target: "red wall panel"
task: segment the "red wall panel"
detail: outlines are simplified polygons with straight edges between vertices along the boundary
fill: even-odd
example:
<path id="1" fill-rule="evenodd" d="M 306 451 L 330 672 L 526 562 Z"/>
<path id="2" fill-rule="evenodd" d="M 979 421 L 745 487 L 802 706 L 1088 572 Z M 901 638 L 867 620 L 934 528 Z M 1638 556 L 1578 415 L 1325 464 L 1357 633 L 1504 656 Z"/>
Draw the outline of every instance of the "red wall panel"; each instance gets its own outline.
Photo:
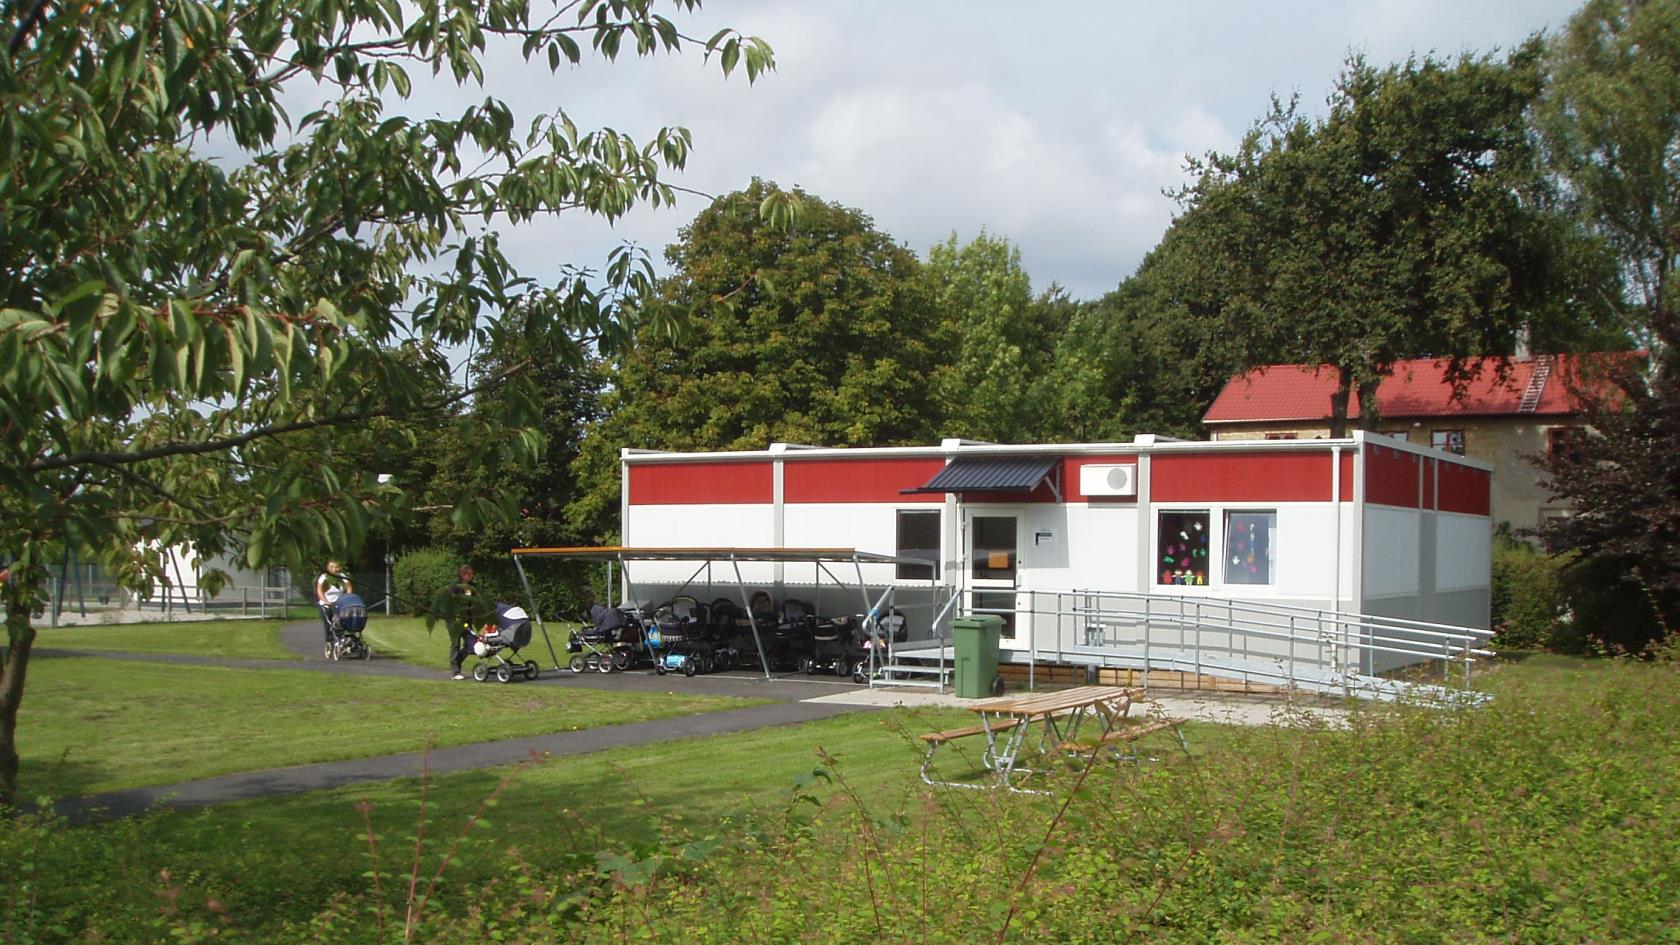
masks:
<path id="1" fill-rule="evenodd" d="M 1410 508 L 1418 508 L 1420 465 L 1422 457 L 1410 452 L 1372 445 L 1365 449 L 1365 502 L 1372 504 L 1379 504 Z"/>
<path id="2" fill-rule="evenodd" d="M 1440 462 L 1439 511 L 1483 515 L 1490 515 L 1490 474 L 1482 470 L 1449 462 Z"/>
<path id="3" fill-rule="evenodd" d="M 1341 455 L 1340 500 L 1352 502 L 1354 495 L 1354 488 L 1355 482 L 1354 471 L 1355 467 L 1353 450 L 1344 450 Z"/>
<path id="4" fill-rule="evenodd" d="M 1155 454 L 1151 466 L 1151 500 L 1159 502 L 1184 501 L 1211 502 L 1288 501 L 1331 501 L 1332 455 L 1326 451 L 1309 453 L 1295 452 L 1257 453 L 1214 453 L 1203 455 Z"/>
<path id="5" fill-rule="evenodd" d="M 786 460 L 783 469 L 784 502 L 789 503 L 939 503 L 946 497 L 941 493 L 902 495 L 901 490 L 923 486 L 944 468 L 944 459 L 935 458 Z"/>
<path id="6" fill-rule="evenodd" d="M 629 466 L 629 505 L 703 504 L 769 504 L 773 498 L 773 471 L 770 461 L 756 462 L 675 463 L 667 464 L 637 464 Z"/>

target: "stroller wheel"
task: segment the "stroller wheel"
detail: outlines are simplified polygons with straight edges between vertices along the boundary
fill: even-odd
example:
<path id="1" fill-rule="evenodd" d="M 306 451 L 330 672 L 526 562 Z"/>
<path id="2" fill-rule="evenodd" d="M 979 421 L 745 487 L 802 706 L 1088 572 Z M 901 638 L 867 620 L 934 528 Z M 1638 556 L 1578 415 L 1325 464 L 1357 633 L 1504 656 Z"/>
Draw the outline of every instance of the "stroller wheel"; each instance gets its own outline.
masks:
<path id="1" fill-rule="evenodd" d="M 842 658 L 835 661 L 834 668 L 835 675 L 844 678 L 852 674 L 846 660 Z"/>
<path id="2" fill-rule="evenodd" d="M 663 661 L 658 661 L 655 665 L 656 674 L 660 676 L 666 675 L 668 671 Z"/>
<path id="3" fill-rule="evenodd" d="M 323 659 L 330 660 L 334 658 L 334 647 L 331 641 L 324 642 L 323 655 Z"/>
<path id="4" fill-rule="evenodd" d="M 594 668 L 603 673 L 610 673 L 615 669 L 613 657 L 609 654 L 598 654 L 594 659 Z"/>
<path id="5" fill-rule="evenodd" d="M 696 658 L 691 656 L 684 661 L 683 670 L 685 675 L 691 677 L 695 676 L 698 671 Z"/>
<path id="6" fill-rule="evenodd" d="M 526 680 L 535 680 L 539 677 L 540 669 L 537 663 L 533 661 L 525 663 L 523 669 Z"/>
<path id="7" fill-rule="evenodd" d="M 868 682 L 868 677 L 866 663 L 862 661 L 858 661 L 853 668 L 851 676 L 854 682 L 861 684 Z"/>
<path id="8" fill-rule="evenodd" d="M 612 655 L 612 662 L 615 669 L 619 671 L 625 671 L 630 668 L 631 660 L 629 653 L 623 650 L 615 650 Z"/>
<path id="9" fill-rule="evenodd" d="M 808 675 L 814 675 L 816 671 L 815 663 L 813 659 L 809 657 L 802 657 L 799 661 L 799 670 Z"/>
<path id="10" fill-rule="evenodd" d="M 474 665 L 472 675 L 475 680 L 481 682 L 486 681 L 489 675 L 489 668 L 487 664 L 481 663 Z"/>
<path id="11" fill-rule="evenodd" d="M 495 674 L 498 681 L 502 683 L 508 683 L 512 681 L 513 677 L 513 673 L 511 667 L 506 664 L 496 666 Z"/>
<path id="12" fill-rule="evenodd" d="M 586 662 L 585 657 L 580 654 L 573 656 L 569 662 L 568 667 L 572 673 L 579 674 L 585 670 L 586 666 Z"/>

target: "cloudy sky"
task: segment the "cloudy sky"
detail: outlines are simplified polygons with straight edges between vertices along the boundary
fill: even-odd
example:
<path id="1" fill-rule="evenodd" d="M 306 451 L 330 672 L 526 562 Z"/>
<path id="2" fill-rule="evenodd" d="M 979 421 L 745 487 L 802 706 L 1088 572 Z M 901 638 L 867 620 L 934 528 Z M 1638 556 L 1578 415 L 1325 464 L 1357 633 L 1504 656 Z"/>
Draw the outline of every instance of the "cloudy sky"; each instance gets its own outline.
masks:
<path id="1" fill-rule="evenodd" d="M 1398 0 L 1165 3 L 1129 1 L 1042 4 L 941 0 L 835 0 L 825 3 L 711 0 L 699 16 L 679 21 L 687 33 L 704 37 L 725 24 L 771 42 L 778 68 L 750 87 L 741 71 L 727 81 L 695 55 L 585 65 L 553 75 L 508 58 L 491 64 L 489 91 L 522 109 L 562 107 L 582 127 L 609 126 L 643 140 L 663 125 L 682 124 L 694 133 L 695 151 L 678 183 L 707 193 L 726 194 L 758 176 L 863 210 L 881 229 L 920 254 L 953 232 L 966 241 L 983 229 L 1018 244 L 1036 290 L 1056 281 L 1080 298 L 1100 296 L 1130 274 L 1168 225 L 1175 206 L 1161 191 L 1184 183 L 1184 155 L 1231 149 L 1276 94 L 1319 111 L 1342 61 L 1354 50 L 1381 64 L 1428 52 L 1443 56 L 1510 48 L 1534 32 L 1559 28 L 1578 5 L 1577 0 Z M 675 208 L 639 212 L 611 227 L 578 214 L 503 235 L 515 260 L 535 274 L 565 262 L 599 266 L 611 246 L 629 239 L 658 254 L 704 203 L 692 196 Z M 451 92 L 410 103 L 447 112 L 485 93 Z"/>

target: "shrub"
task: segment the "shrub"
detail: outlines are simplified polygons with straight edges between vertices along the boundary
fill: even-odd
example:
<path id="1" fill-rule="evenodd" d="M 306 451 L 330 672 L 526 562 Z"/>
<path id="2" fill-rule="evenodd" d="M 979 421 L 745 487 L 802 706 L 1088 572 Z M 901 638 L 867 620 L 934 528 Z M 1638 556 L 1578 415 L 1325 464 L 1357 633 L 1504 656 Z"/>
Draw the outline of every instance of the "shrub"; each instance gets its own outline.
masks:
<path id="1" fill-rule="evenodd" d="M 1563 571 L 1568 559 L 1546 554 L 1525 543 L 1501 542 L 1494 547 L 1492 569 L 1492 625 L 1496 632 L 1493 643 L 1502 647 L 1516 649 L 1552 648 L 1557 645 L 1560 620 L 1564 612 L 1566 601 L 1563 591 Z"/>
<path id="2" fill-rule="evenodd" d="M 457 556 L 444 548 L 428 547 L 401 554 L 393 566 L 394 593 L 404 613 L 424 615 L 438 594 L 456 582 L 457 570 L 462 563 Z"/>

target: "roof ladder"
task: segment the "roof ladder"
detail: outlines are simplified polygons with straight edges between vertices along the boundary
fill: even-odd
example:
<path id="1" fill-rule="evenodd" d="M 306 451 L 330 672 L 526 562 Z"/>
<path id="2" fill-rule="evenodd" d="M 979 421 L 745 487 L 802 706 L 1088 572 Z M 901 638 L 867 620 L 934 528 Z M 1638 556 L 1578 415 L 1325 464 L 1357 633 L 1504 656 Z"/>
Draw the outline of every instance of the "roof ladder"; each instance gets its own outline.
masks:
<path id="1" fill-rule="evenodd" d="M 1518 407 L 1518 413 L 1534 413 L 1537 409 L 1548 381 L 1552 366 L 1552 358 L 1548 354 L 1536 358 L 1531 376 Z"/>

